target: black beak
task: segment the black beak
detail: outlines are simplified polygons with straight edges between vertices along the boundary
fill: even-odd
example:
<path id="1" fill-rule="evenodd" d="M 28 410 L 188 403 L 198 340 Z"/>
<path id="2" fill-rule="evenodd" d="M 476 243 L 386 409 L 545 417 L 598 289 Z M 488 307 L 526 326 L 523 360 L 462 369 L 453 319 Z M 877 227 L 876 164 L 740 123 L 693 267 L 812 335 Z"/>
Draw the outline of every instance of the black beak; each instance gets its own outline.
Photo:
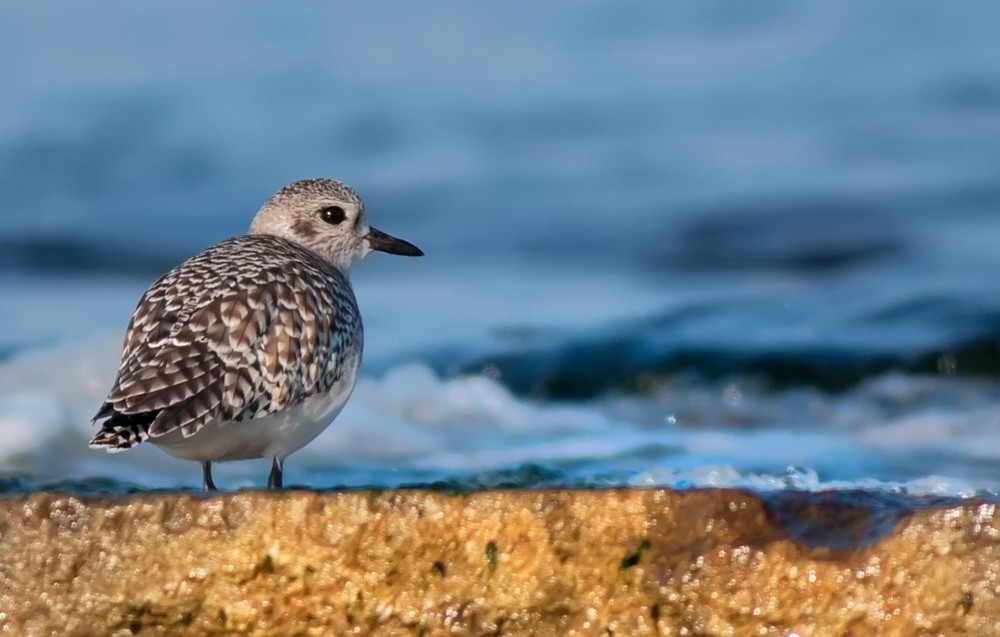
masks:
<path id="1" fill-rule="evenodd" d="M 368 242 L 371 249 L 392 254 L 415 257 L 425 255 L 422 251 L 414 245 L 404 240 L 399 239 L 373 228 L 369 228 L 369 231 L 365 238 Z"/>

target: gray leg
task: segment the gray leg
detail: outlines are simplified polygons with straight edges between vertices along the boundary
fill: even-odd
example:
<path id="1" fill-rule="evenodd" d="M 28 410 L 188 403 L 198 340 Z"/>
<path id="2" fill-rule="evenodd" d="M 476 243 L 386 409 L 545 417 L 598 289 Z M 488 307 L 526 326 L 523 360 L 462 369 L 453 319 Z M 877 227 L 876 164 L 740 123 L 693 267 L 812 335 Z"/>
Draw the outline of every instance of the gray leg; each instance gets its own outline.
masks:
<path id="1" fill-rule="evenodd" d="M 202 461 L 203 483 L 203 491 L 216 491 L 217 489 L 212 479 L 211 472 L 211 461 Z"/>
<path id="2" fill-rule="evenodd" d="M 282 462 L 276 457 L 272 459 L 272 467 L 268 479 L 268 489 L 282 489 L 283 485 L 282 474 L 283 473 L 282 466 Z"/>

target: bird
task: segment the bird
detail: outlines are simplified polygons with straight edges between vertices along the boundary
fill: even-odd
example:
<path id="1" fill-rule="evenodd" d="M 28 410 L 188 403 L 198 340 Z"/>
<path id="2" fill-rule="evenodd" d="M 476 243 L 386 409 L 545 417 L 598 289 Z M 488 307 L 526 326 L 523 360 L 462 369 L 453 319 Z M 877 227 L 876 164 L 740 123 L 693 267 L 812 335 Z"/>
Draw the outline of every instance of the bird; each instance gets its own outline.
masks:
<path id="1" fill-rule="evenodd" d="M 350 186 L 331 178 L 298 180 L 278 190 L 258 210 L 246 234 L 221 241 L 173 268 L 153 283 L 142 296 L 128 323 L 114 384 L 91 422 L 99 428 L 88 446 L 118 453 L 148 441 L 175 457 L 201 462 L 203 491 L 217 490 L 211 474 L 212 462 L 264 458 L 272 459 L 267 488 L 282 489 L 284 460 L 318 436 L 337 417 L 353 391 L 362 359 L 364 327 L 349 277 L 351 268 L 372 251 L 413 257 L 424 256 L 417 246 L 369 226 L 362 200 Z"/>

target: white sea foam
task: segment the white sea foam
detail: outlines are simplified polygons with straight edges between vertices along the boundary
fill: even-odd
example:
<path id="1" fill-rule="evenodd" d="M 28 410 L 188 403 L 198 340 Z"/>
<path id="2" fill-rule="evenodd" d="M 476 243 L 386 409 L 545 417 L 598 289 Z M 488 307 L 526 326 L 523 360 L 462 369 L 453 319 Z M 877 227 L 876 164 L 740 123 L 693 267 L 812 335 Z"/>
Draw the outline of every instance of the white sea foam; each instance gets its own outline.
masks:
<path id="1" fill-rule="evenodd" d="M 823 480 L 814 470 L 791 467 L 777 474 L 742 472 L 729 465 L 702 466 L 691 470 L 658 469 L 641 473 L 629 480 L 629 485 L 642 487 L 663 486 L 679 488 L 700 487 L 718 487 L 737 488 L 765 492 L 789 489 L 815 491 L 854 490 L 875 490 L 917 496 L 933 495 L 937 496 L 970 497 L 980 492 L 971 483 L 958 479 L 933 475 L 906 481 L 884 481 L 872 478 L 865 478 L 854 480 Z"/>
<path id="2" fill-rule="evenodd" d="M 467 476 L 533 464 L 567 470 L 571 479 L 596 484 L 739 487 L 760 490 L 793 488 L 815 490 L 864 488 L 916 494 L 967 495 L 978 489 L 995 489 L 998 483 L 990 469 L 1000 457 L 1000 412 L 984 398 L 998 390 L 985 384 L 974 409 L 927 409 L 912 390 L 895 405 L 886 399 L 886 384 L 873 383 L 845 396 L 754 395 L 744 389 L 738 414 L 725 397 L 732 387 L 718 389 L 722 411 L 707 398 L 713 393 L 704 386 L 663 399 L 633 399 L 631 412 L 614 399 L 570 404 L 530 401 L 514 396 L 498 380 L 482 375 L 442 378 L 423 365 L 414 363 L 394 367 L 378 377 L 362 376 L 351 400 L 333 426 L 287 462 L 291 482 L 307 473 L 310 484 L 350 483 L 352 470 L 361 482 L 390 485 L 416 480 Z M 109 455 L 87 448 L 91 419 L 113 379 L 119 344 L 118 334 L 106 334 L 21 354 L 0 365 L 0 471 L 47 481 L 103 476 L 150 487 L 195 486 L 201 478 L 195 465 L 174 459 L 147 444 L 123 454 Z M 220 464 L 217 469 L 221 484 L 231 487 L 261 485 L 267 461 Z M 682 424 L 663 414 L 687 413 Z M 910 402 L 918 405 L 916 413 L 905 408 Z M 740 426 L 741 418 L 755 426 Z"/>
<path id="3" fill-rule="evenodd" d="M 514 397 L 503 385 L 483 375 L 442 380 L 424 365 L 410 364 L 393 368 L 380 378 L 362 377 L 351 400 L 334 425 L 289 461 L 290 470 L 302 466 L 318 472 L 328 466 L 372 465 L 385 468 L 406 467 L 453 469 L 486 467 L 559 456 L 557 442 L 565 442 L 567 451 L 573 438 L 610 429 L 610 422 L 595 410 L 584 407 L 534 405 Z M 137 481 L 153 475 L 155 485 L 192 481 L 198 471 L 191 465 L 168 458 L 148 444 L 126 453 L 110 456 L 85 446 L 91 431 L 90 420 L 104 397 L 114 375 L 119 338 L 107 335 L 21 354 L 0 366 L 0 471 L 21 473 L 42 479 L 81 478 L 89 472 Z M 221 472 L 238 478 L 254 476 L 262 470 L 253 463 L 232 463 Z M 593 441 L 590 453 L 596 453 L 601 443 Z"/>

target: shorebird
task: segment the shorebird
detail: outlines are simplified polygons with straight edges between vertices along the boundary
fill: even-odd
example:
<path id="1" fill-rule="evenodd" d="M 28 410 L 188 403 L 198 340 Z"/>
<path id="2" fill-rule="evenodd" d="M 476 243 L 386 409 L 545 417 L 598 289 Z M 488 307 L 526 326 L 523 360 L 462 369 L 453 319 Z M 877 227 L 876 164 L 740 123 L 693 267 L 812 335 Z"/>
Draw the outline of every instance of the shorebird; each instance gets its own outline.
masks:
<path id="1" fill-rule="evenodd" d="M 213 461 L 271 458 L 268 488 L 281 488 L 284 459 L 317 437 L 341 411 L 355 385 L 363 348 L 362 320 L 348 276 L 350 268 L 373 250 L 408 256 L 423 256 L 420 248 L 368 226 L 361 198 L 348 186 L 332 179 L 311 179 L 294 182 L 275 193 L 258 211 L 247 234 L 220 242 L 179 265 L 154 282 L 140 300 L 127 327 L 116 381 L 92 422 L 102 421 L 89 446 L 119 453 L 147 440 L 176 457 L 201 462 L 203 490 L 215 490 L 211 469 Z"/>

